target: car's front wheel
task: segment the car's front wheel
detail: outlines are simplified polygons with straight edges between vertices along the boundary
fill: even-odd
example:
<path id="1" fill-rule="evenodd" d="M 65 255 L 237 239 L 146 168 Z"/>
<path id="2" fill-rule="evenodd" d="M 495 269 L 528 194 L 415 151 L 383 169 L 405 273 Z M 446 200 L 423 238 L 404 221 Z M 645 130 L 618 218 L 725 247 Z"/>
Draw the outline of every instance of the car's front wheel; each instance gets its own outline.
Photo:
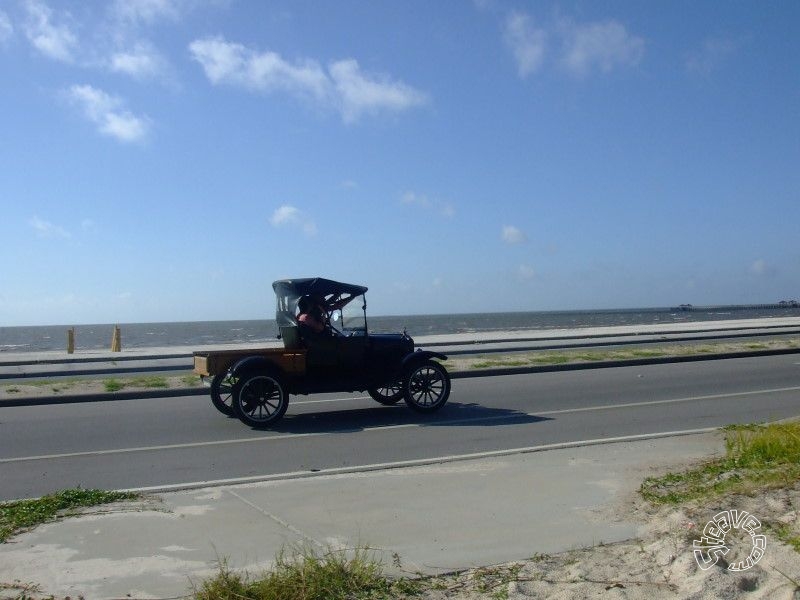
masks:
<path id="1" fill-rule="evenodd" d="M 391 406 L 396 404 L 403 399 L 404 394 L 403 383 L 402 379 L 382 387 L 372 388 L 368 390 L 369 395 L 377 402 L 383 405 Z"/>
<path id="2" fill-rule="evenodd" d="M 255 428 L 262 428 L 273 424 L 280 420 L 288 408 L 288 394 L 280 376 L 270 373 L 254 373 L 242 376 L 233 387 L 233 409 L 236 416 L 244 423 Z"/>
<path id="3" fill-rule="evenodd" d="M 449 398 L 451 384 L 449 375 L 444 367 L 439 363 L 432 360 L 427 360 L 416 365 L 410 369 L 404 381 L 404 396 L 406 404 L 412 409 L 418 412 L 429 413 L 436 411 L 443 407 Z"/>

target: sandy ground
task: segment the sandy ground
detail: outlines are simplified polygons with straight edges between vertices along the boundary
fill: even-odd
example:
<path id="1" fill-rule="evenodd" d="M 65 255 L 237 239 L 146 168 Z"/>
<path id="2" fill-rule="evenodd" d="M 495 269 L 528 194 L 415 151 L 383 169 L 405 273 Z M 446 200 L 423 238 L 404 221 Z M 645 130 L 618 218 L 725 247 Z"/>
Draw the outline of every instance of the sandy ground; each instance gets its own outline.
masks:
<path id="1" fill-rule="evenodd" d="M 800 553 L 777 539 L 767 528 L 767 524 L 789 526 L 797 536 L 800 532 L 797 508 L 800 504 L 800 484 L 789 490 L 773 490 L 757 496 L 735 496 L 680 508 L 652 506 L 637 496 L 631 497 L 605 514 L 597 514 L 600 519 L 620 520 L 633 514 L 641 524 L 637 540 L 576 550 L 556 555 L 535 556 L 525 561 L 473 570 L 435 580 L 433 589 L 422 596 L 426 600 L 465 600 L 499 598 L 518 600 L 530 598 L 559 600 L 591 598 L 640 600 L 725 598 L 730 599 L 783 599 L 800 600 Z M 734 528 L 724 538 L 730 550 L 716 565 L 704 570 L 699 567 L 693 554 L 693 540 L 699 540 L 708 521 L 720 512 L 734 509 L 749 512 L 763 524 L 757 532 L 766 534 L 766 551 L 756 565 L 738 573 L 727 567 L 747 558 L 753 548 L 753 538 L 741 529 Z"/>
<path id="2" fill-rule="evenodd" d="M 719 599 L 741 599 L 800 600 L 800 553 L 777 539 L 769 528 L 782 524 L 788 526 L 796 535 L 800 534 L 800 522 L 797 509 L 800 504 L 800 484 L 789 490 L 773 490 L 754 496 L 737 495 L 680 508 L 654 507 L 635 494 L 593 516 L 601 520 L 624 520 L 632 515 L 641 523 L 638 538 L 630 541 L 575 550 L 555 555 L 537 555 L 522 561 L 475 569 L 427 580 L 430 589 L 415 598 L 422 600 L 521 600 L 530 598 L 560 600 L 599 598 L 604 600 Z M 762 524 L 757 533 L 766 534 L 766 547 L 762 558 L 751 568 L 736 573 L 727 566 L 745 559 L 753 548 L 752 538 L 741 529 L 732 529 L 724 538 L 730 550 L 716 565 L 704 570 L 699 567 L 693 554 L 693 540 L 699 539 L 707 522 L 718 513 L 735 509 L 751 513 Z M 0 600 L 41 600 L 53 597 L 39 593 L 35 588 L 14 587 L 11 582 L 0 582 Z"/>

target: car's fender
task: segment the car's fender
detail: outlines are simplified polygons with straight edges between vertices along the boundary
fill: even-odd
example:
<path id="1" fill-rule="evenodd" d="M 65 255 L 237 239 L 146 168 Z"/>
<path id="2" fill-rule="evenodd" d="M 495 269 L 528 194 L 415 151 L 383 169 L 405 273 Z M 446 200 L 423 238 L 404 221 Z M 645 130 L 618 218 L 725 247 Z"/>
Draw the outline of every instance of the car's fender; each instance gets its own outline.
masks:
<path id="1" fill-rule="evenodd" d="M 415 365 L 424 361 L 433 359 L 437 359 L 442 361 L 447 360 L 447 356 L 441 353 L 425 350 L 419 350 L 418 350 L 406 356 L 402 362 L 402 368 L 404 372 Z"/>
<path id="2" fill-rule="evenodd" d="M 275 372 L 280 370 L 277 364 L 264 356 L 249 356 L 239 360 L 231 367 L 229 372 L 232 376 L 237 378 L 246 373 L 259 372 Z"/>

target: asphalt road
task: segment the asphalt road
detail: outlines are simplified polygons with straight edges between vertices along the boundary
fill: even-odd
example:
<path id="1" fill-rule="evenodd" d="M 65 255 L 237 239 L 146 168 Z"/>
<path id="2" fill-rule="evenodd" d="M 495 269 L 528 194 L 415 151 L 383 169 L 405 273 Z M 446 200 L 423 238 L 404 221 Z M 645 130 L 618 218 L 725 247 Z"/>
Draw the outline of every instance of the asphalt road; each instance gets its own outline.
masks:
<path id="1" fill-rule="evenodd" d="M 145 399 L 81 404 L 0 408 L 0 500 L 37 496 L 74 485 L 112 489 L 158 487 L 285 474 L 306 474 L 317 471 L 508 450 L 544 445 L 714 427 L 727 424 L 780 419 L 800 415 L 800 356 L 794 355 L 454 380 L 449 404 L 436 415 L 421 416 L 403 407 L 381 407 L 363 395 L 293 396 L 286 418 L 272 431 L 256 431 L 218 413 L 204 396 Z"/>

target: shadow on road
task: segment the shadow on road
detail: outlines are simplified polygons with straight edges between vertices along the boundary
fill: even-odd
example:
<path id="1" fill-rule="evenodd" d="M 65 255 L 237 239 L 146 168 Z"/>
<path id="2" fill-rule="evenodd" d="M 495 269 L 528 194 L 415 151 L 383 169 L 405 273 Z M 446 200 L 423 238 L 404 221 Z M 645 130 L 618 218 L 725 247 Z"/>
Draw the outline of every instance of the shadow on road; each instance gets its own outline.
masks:
<path id="1" fill-rule="evenodd" d="M 465 404 L 451 402 L 434 414 L 421 414 L 412 411 L 402 404 L 392 407 L 375 407 L 296 414 L 288 414 L 278 423 L 267 431 L 277 433 L 349 433 L 375 428 L 411 425 L 423 427 L 444 427 L 471 426 L 492 427 L 535 423 L 551 419 L 531 415 L 515 410 L 484 407 L 477 404 Z"/>

